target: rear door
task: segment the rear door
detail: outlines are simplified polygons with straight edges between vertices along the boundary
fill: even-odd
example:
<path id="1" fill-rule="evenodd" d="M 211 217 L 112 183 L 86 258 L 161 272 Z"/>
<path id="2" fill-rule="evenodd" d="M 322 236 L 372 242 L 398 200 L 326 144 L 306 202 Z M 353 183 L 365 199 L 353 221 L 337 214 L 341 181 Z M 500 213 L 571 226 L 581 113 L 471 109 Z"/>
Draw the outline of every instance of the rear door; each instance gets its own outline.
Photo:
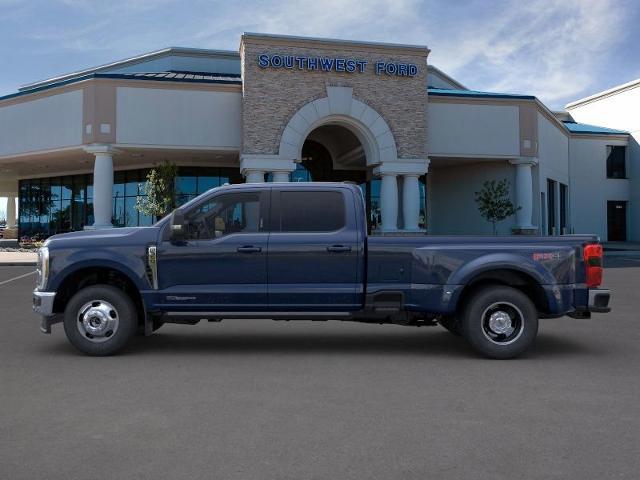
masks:
<path id="1" fill-rule="evenodd" d="M 608 201 L 607 204 L 608 241 L 627 241 L 627 202 L 623 201 Z"/>
<path id="2" fill-rule="evenodd" d="M 353 195 L 349 189 L 335 188 L 330 189 L 319 186 L 302 188 L 288 187 L 272 190 L 272 221 L 268 257 L 268 291 L 270 311 L 342 311 L 359 309 L 362 291 L 362 277 L 359 266 L 364 254 L 360 250 L 359 232 Z"/>

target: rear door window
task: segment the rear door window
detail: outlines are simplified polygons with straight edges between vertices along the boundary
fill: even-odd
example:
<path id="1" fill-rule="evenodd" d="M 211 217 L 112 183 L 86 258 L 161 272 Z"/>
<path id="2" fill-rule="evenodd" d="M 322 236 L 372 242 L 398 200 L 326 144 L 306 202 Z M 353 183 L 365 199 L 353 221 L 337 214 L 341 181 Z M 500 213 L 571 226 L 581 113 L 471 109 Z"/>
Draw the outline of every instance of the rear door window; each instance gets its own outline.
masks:
<path id="1" fill-rule="evenodd" d="M 281 191 L 280 196 L 280 232 L 332 232 L 342 229 L 345 225 L 345 210 L 344 197 L 340 192 L 330 191 Z"/>

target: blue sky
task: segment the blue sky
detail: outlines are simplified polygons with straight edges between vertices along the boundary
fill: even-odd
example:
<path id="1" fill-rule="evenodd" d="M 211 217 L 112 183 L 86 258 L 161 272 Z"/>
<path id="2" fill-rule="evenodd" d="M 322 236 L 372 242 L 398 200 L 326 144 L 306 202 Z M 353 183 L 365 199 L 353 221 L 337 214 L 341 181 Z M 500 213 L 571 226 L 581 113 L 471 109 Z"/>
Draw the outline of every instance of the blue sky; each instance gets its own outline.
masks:
<path id="1" fill-rule="evenodd" d="M 129 0 L 50 0 L 46 1 L 0 0 L 0 94 L 11 93 L 21 84 L 100 64 L 168 46 L 237 49 L 241 32 L 248 31 L 406 43 L 425 44 L 432 49 L 429 61 L 473 89 L 535 94 L 552 109 L 560 108 L 567 102 L 609 87 L 640 77 L 640 2 L 632 0 L 503 0 L 499 1 L 453 0 L 414 1 L 410 0 L 219 1 Z"/>
<path id="2" fill-rule="evenodd" d="M 176 1 L 172 0 L 0 0 L 0 95 L 14 92 L 19 85 L 169 46 L 180 46 L 237 50 L 240 34 L 245 31 L 419 44 L 427 45 L 432 51 L 429 61 L 473 89 L 534 94 L 552 109 L 559 109 L 567 102 L 640 77 L 640 2 L 633 0 L 433 0 L 429 1 L 391 0 Z M 4 201 L 0 198 L 0 211 L 4 210 Z"/>

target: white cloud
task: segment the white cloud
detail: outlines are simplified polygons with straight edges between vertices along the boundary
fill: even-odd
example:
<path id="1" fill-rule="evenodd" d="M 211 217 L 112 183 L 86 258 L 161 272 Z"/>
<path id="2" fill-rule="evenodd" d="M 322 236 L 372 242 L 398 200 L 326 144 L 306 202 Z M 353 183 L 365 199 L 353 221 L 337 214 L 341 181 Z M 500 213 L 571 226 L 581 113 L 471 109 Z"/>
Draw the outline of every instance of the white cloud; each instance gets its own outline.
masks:
<path id="1" fill-rule="evenodd" d="M 193 40 L 214 48 L 224 41 L 227 48 L 237 48 L 238 34 L 243 30 L 286 34 L 320 36 L 408 43 L 427 44 L 432 50 L 430 61 L 472 88 L 537 95 L 551 106 L 558 107 L 562 101 L 593 91 L 598 67 L 621 39 L 629 11 L 616 0 L 516 0 L 497 2 L 445 2 L 420 2 L 412 0 L 373 0 L 365 2 L 356 0 L 298 1 L 288 0 L 283 2 L 267 3 L 250 10 L 245 4 L 237 4 L 219 13 L 193 35 Z"/>
<path id="2" fill-rule="evenodd" d="M 36 8 L 31 14 L 39 23 L 35 23 L 21 35 L 37 44 L 42 52 L 79 51 L 85 54 L 94 52 L 98 63 L 171 45 L 234 49 L 238 48 L 240 33 L 246 31 L 420 44 L 426 44 L 433 50 L 429 61 L 472 88 L 534 94 L 555 108 L 565 101 L 593 91 L 599 75 L 608 74 L 605 65 L 613 48 L 624 39 L 630 10 L 638 9 L 631 0 L 468 0 L 287 0 L 245 1 L 113 0 L 106 2 L 90 0 L 59 0 L 45 5 L 63 12 L 68 18 L 45 19 Z M 73 65 L 69 70 L 91 65 Z"/>
<path id="3" fill-rule="evenodd" d="M 574 98 L 594 88 L 599 66 L 605 61 L 608 54 L 624 37 L 621 33 L 626 22 L 626 12 L 618 3 L 611 0 L 531 0 L 515 3 L 504 9 L 498 17 L 485 23 L 469 23 L 459 38 L 454 38 L 448 48 L 444 48 L 443 55 L 434 54 L 442 68 L 463 76 L 462 81 L 480 89 L 499 91 L 529 93 L 537 95 L 544 101 L 557 107 L 560 101 Z"/>

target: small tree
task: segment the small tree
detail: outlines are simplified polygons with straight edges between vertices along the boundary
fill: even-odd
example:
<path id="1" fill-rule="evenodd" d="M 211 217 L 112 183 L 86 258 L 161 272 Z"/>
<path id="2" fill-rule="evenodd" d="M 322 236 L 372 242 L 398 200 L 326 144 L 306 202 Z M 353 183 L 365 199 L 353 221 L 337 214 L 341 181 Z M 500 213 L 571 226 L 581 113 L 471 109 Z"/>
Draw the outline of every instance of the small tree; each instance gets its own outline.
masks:
<path id="1" fill-rule="evenodd" d="M 483 187 L 479 192 L 475 192 L 475 199 L 481 216 L 491 223 L 493 228 L 493 235 L 497 235 L 497 228 L 496 224 L 515 214 L 521 207 L 516 208 L 510 200 L 509 189 L 509 182 L 505 179 L 497 182 L 494 180 L 484 182 Z"/>
<path id="2" fill-rule="evenodd" d="M 177 174 L 177 166 L 173 163 L 166 160 L 159 165 L 150 170 L 146 177 L 147 183 L 143 185 L 143 189 L 145 196 L 138 196 L 135 208 L 143 214 L 157 218 L 163 217 L 172 211 L 176 206 L 175 178 Z"/>

